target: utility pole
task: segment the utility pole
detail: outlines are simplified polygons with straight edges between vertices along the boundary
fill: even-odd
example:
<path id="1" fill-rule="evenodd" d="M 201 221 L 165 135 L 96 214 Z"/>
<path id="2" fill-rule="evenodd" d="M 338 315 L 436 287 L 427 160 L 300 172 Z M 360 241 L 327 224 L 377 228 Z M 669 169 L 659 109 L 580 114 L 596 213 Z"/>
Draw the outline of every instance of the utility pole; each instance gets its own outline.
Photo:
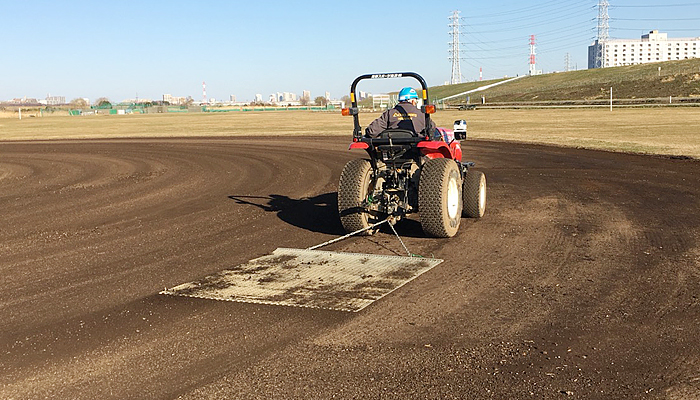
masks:
<path id="1" fill-rule="evenodd" d="M 608 0 L 599 0 L 598 5 L 597 30 L 597 35 L 595 59 L 595 68 L 600 68 L 604 67 L 604 52 L 609 36 L 609 19 L 608 10 L 609 4 Z"/>
<path id="2" fill-rule="evenodd" d="M 611 87 L 610 90 L 610 110 L 612 113 L 613 109 L 613 87 Z"/>
<path id="3" fill-rule="evenodd" d="M 448 51 L 449 55 L 448 58 L 452 64 L 452 69 L 451 73 L 450 84 L 455 84 L 462 83 L 462 78 L 460 64 L 461 57 L 460 54 L 460 34 L 461 36 L 460 27 L 462 26 L 461 21 L 464 18 L 459 16 L 460 12 L 456 9 L 448 19 L 451 20 L 447 27 L 450 27 L 449 35 L 452 37 L 449 43 L 450 47 Z"/>

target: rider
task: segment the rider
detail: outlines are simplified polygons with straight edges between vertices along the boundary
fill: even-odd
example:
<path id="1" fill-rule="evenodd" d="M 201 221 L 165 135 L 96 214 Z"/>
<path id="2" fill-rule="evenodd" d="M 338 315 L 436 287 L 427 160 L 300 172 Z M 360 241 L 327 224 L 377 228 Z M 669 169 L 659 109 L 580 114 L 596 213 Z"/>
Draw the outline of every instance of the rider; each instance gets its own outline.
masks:
<path id="1" fill-rule="evenodd" d="M 388 129 L 402 129 L 409 130 L 417 134 L 422 132 L 425 127 L 425 115 L 417 106 L 418 95 L 415 89 L 407 86 L 400 90 L 398 99 L 399 103 L 394 107 L 385 111 L 366 128 L 365 132 L 368 137 L 374 138 L 378 137 L 381 132 Z M 431 119 L 429 132 L 435 132 L 436 128 L 434 123 Z"/>

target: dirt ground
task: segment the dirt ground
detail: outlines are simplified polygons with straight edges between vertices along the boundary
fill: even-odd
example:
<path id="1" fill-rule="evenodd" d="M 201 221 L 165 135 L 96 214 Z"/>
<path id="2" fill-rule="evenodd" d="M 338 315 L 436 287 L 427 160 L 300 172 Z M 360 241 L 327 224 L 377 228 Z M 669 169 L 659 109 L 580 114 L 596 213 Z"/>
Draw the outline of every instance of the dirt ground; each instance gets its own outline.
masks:
<path id="1" fill-rule="evenodd" d="M 411 252 L 446 261 L 359 313 L 244 304 L 158 295 L 165 288 L 188 282 L 272 252 L 277 247 L 305 248 L 342 234 L 336 211 L 336 184 L 344 163 L 362 154 L 347 151 L 347 138 L 288 138 L 144 139 L 0 143 L 0 211 L 0 399 L 68 398 L 75 399 L 392 398 L 479 399 L 490 398 L 619 398 L 700 399 L 700 161 L 483 141 L 465 142 L 465 159 L 474 160 L 488 178 L 488 213 L 480 220 L 463 219 L 459 233 L 452 239 L 425 238 L 416 219 L 396 226 Z M 404 254 L 401 245 L 389 231 L 372 237 L 348 239 L 326 249 L 377 254 Z"/>

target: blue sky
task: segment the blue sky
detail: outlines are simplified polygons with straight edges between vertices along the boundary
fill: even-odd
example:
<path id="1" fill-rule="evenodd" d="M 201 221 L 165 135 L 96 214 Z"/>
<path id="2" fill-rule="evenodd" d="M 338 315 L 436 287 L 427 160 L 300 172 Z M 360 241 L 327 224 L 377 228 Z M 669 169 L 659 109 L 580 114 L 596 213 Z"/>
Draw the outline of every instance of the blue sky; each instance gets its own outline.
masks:
<path id="1" fill-rule="evenodd" d="M 570 55 L 570 68 L 587 66 L 587 47 L 596 36 L 597 0 L 489 1 L 312 1 L 157 1 L 125 2 L 0 0 L 0 100 L 23 96 L 43 98 L 48 94 L 95 99 L 104 96 L 116 101 L 134 97 L 160 99 L 164 93 L 201 99 L 201 83 L 206 80 L 208 98 L 227 99 L 234 93 L 239 100 L 251 100 L 257 92 L 265 98 L 273 92 L 310 90 L 314 97 L 329 91 L 336 99 L 347 93 L 354 76 L 371 72 L 417 71 L 432 85 L 442 84 L 450 78 L 448 18 L 453 10 L 461 10 L 463 28 L 461 69 L 465 80 L 478 79 L 480 66 L 486 79 L 527 73 L 529 34 L 537 35 L 537 68 L 546 72 L 564 69 L 566 53 Z M 658 29 L 672 37 L 700 37 L 700 2 L 689 0 L 650 1 L 610 0 L 610 37 L 634 38 L 651 29 Z M 377 92 L 388 88 L 368 85 L 359 89 Z"/>

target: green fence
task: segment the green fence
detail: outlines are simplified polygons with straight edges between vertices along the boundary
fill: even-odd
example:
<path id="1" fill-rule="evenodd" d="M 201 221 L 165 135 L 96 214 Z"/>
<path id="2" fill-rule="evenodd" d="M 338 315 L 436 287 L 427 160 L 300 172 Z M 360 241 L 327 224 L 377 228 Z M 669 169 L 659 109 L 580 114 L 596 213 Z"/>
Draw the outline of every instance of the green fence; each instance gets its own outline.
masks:
<path id="1" fill-rule="evenodd" d="M 255 111 L 253 112 L 274 111 L 331 111 L 336 109 L 333 105 L 328 105 L 326 106 L 308 106 L 286 107 L 274 107 L 270 106 L 254 107 L 245 107 L 245 106 L 233 108 L 211 108 L 205 107 L 201 110 L 204 112 L 248 112 Z"/>
<path id="2" fill-rule="evenodd" d="M 91 107 L 88 109 L 73 109 L 69 110 L 69 115 L 74 116 L 99 113 L 100 114 L 118 115 L 121 112 L 127 114 L 164 113 L 173 113 L 204 112 L 215 113 L 238 112 L 255 112 L 278 111 L 333 111 L 336 109 L 333 105 L 321 106 L 307 106 L 285 107 L 261 106 L 243 106 L 227 108 L 220 107 L 192 106 L 188 108 L 177 106 L 145 106 L 133 104 L 118 104 L 111 107 Z"/>

